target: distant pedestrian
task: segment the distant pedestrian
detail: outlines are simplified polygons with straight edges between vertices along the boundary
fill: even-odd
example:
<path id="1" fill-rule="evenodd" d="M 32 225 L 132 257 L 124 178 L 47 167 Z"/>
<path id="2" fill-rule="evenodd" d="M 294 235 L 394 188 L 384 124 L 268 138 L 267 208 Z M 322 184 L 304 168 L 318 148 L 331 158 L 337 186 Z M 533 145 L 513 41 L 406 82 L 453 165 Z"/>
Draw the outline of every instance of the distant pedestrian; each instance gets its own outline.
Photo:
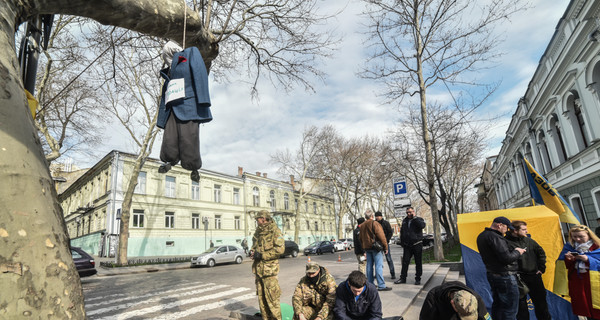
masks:
<path id="1" fill-rule="evenodd" d="M 485 306 L 483 299 L 473 290 L 461 282 L 457 281 L 451 281 L 442 284 L 431 289 L 427 294 L 420 313 L 419 320 L 485 320 L 489 319 L 489 315 Z"/>
<path id="2" fill-rule="evenodd" d="M 281 319 L 280 297 L 281 291 L 277 277 L 279 272 L 279 258 L 284 252 L 285 246 L 284 239 L 279 228 L 270 216 L 269 212 L 265 210 L 261 210 L 256 215 L 257 226 L 253 238 L 253 243 L 251 253 L 251 257 L 253 260 L 252 271 L 255 276 L 255 281 L 261 314 L 264 320 Z"/>
<path id="3" fill-rule="evenodd" d="M 509 229 L 513 229 L 511 222 L 508 218 L 499 216 L 495 218 L 489 228 L 486 227 L 477 237 L 477 247 L 487 271 L 487 279 L 491 288 L 493 301 L 492 306 L 492 319 L 497 320 L 515 320 L 517 315 L 519 302 L 519 292 L 517 283 L 516 272 L 518 267 L 517 260 L 526 250 L 518 247 L 511 250 L 504 235 Z"/>
<path id="4" fill-rule="evenodd" d="M 542 279 L 542 275 L 546 269 L 546 257 L 545 252 L 541 246 L 527 234 L 527 223 L 519 220 L 513 220 L 512 223 L 514 230 L 507 233 L 505 237 L 508 240 L 509 248 L 513 249 L 517 247 L 528 249 L 518 260 L 518 273 L 521 279 L 529 289 L 529 293 L 534 307 L 537 320 L 551 320 L 551 316 L 549 312 L 546 297 L 546 289 Z M 520 297 L 517 316 L 517 320 L 529 320 L 529 309 L 527 299 L 527 295 Z"/>
<path id="5" fill-rule="evenodd" d="M 336 283 L 334 277 L 329 273 L 327 269 L 314 262 L 309 262 L 306 266 L 306 274 L 300 280 L 295 289 L 292 299 L 292 303 L 294 311 L 294 320 L 329 320 L 333 319 L 333 310 L 336 298 Z"/>
<path id="6" fill-rule="evenodd" d="M 413 207 L 408 207 L 406 210 L 407 217 L 403 219 L 400 234 L 401 246 L 403 247 L 402 266 L 400 278 L 393 283 L 399 284 L 406 283 L 406 279 L 408 274 L 408 270 L 411 259 L 414 256 L 416 272 L 415 279 L 415 285 L 421 285 L 422 267 L 423 233 L 422 232 L 426 225 L 422 217 L 416 217 L 415 211 Z"/>
<path id="7" fill-rule="evenodd" d="M 244 238 L 241 243 L 241 245 L 243 249 L 246 254 L 248 253 L 248 243 L 246 238 Z"/>
<path id="8" fill-rule="evenodd" d="M 386 239 L 386 240 L 389 245 L 392 235 L 393 237 L 393 231 L 390 224 L 387 220 L 383 219 L 382 213 L 378 210 L 375 214 L 375 218 L 378 223 L 382 226 Z M 392 281 L 395 277 L 395 272 L 394 263 L 391 256 L 391 251 L 388 245 L 388 250 L 385 256 L 389 269 Z"/>
<path id="9" fill-rule="evenodd" d="M 334 310 L 335 320 L 361 320 L 366 319 L 371 320 L 382 319 L 382 306 L 378 290 L 373 284 L 369 283 L 363 273 L 355 270 L 351 272 L 346 281 L 340 283 L 336 290 L 336 297 Z"/>
<path id="10" fill-rule="evenodd" d="M 383 275 L 383 255 L 387 253 L 388 247 L 383 229 L 380 224 L 375 222 L 374 218 L 374 214 L 371 209 L 367 209 L 365 213 L 365 222 L 361 225 L 359 237 L 362 247 L 366 251 L 367 261 L 366 273 L 368 281 L 374 285 L 374 279 L 373 268 L 375 268 L 375 276 L 377 279 L 377 289 L 380 291 L 388 291 L 392 289 L 391 287 L 386 287 Z M 381 247 L 380 249 L 375 244 L 376 240 Z"/>
<path id="11" fill-rule="evenodd" d="M 210 245 L 209 243 L 210 248 L 213 248 L 214 246 L 214 244 L 212 240 L 210 240 Z"/>
<path id="12" fill-rule="evenodd" d="M 366 275 L 366 253 L 361 244 L 360 239 L 360 227 L 365 221 L 364 217 L 357 218 L 357 227 L 354 229 L 353 234 L 354 252 L 357 258 L 358 264 L 358 270 Z"/>

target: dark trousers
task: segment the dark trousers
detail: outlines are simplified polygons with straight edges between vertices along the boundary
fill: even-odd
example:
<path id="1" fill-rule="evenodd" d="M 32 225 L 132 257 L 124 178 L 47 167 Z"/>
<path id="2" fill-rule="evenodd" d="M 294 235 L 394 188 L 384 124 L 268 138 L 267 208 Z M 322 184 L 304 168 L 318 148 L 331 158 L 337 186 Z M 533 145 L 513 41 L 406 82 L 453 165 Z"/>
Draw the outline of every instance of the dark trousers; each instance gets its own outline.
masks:
<path id="1" fill-rule="evenodd" d="M 201 168 L 202 164 L 200 154 L 199 131 L 199 123 L 195 121 L 182 121 L 178 119 L 172 111 L 168 118 L 164 131 L 160 154 L 161 161 L 175 166 L 181 160 L 181 165 L 184 169 L 191 170 L 197 170 Z"/>
<path id="2" fill-rule="evenodd" d="M 519 292 L 516 277 L 514 274 L 508 275 L 502 275 L 487 272 L 487 279 L 490 285 L 493 299 L 491 316 L 493 320 L 515 320 L 518 311 L 519 299 Z"/>
<path id="3" fill-rule="evenodd" d="M 387 262 L 389 268 L 390 274 L 394 279 L 395 277 L 395 270 L 394 263 L 392 259 L 391 254 L 390 246 L 388 243 L 388 252 L 385 256 L 385 258 Z"/>
<path id="4" fill-rule="evenodd" d="M 423 249 L 422 243 L 418 243 L 420 244 L 404 246 L 403 247 L 402 266 L 400 279 L 407 279 L 408 268 L 412 257 L 414 256 L 415 260 L 416 268 L 416 275 L 415 279 L 420 281 L 422 274 L 422 247 Z"/>
<path id="5" fill-rule="evenodd" d="M 548 306 L 546 298 L 546 289 L 544 286 L 542 279 L 541 274 L 520 274 L 521 280 L 529 287 L 529 296 L 531 299 L 534 306 L 536 318 L 539 320 L 552 320 L 551 316 L 548 310 Z M 517 316 L 517 320 L 529 320 L 529 312 L 528 308 L 527 297 L 519 299 L 519 308 Z"/>

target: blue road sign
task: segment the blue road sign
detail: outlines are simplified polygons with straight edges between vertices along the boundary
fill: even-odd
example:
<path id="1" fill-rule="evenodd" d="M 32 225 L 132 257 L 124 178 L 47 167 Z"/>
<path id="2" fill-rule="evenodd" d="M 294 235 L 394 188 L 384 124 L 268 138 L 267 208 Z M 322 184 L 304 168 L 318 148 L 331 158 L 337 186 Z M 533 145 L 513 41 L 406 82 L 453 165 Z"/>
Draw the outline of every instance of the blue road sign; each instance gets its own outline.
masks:
<path id="1" fill-rule="evenodd" d="M 394 195 L 397 196 L 407 196 L 406 183 L 406 181 L 400 181 L 394 183 Z"/>

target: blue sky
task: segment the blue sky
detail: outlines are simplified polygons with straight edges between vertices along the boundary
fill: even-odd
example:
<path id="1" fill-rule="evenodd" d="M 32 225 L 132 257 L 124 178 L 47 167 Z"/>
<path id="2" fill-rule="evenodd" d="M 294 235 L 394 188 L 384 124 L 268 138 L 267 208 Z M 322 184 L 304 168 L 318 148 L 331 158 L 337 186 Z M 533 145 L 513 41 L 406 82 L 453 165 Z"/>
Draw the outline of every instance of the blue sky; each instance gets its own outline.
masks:
<path id="1" fill-rule="evenodd" d="M 231 83 L 221 84 L 211 81 L 210 88 L 214 121 L 201 125 L 201 150 L 203 161 L 203 168 L 229 174 L 236 174 L 238 165 L 248 172 L 267 172 L 270 177 L 276 177 L 277 167 L 270 163 L 270 157 L 276 150 L 288 148 L 293 151 L 298 147 L 305 127 L 312 125 L 322 126 L 328 124 L 334 125 L 340 133 L 348 137 L 371 135 L 383 135 L 389 130 L 394 128 L 400 116 L 396 105 L 382 105 L 377 96 L 379 88 L 377 83 L 359 78 L 356 74 L 364 64 L 366 53 L 360 20 L 361 3 L 355 0 L 343 1 L 322 1 L 327 11 L 346 8 L 333 23 L 343 35 L 343 42 L 333 59 L 326 60 L 321 67 L 328 74 L 324 83 L 315 82 L 316 93 L 304 91 L 302 87 L 287 94 L 281 90 L 273 88 L 269 83 L 261 82 L 259 89 L 260 101 L 252 101 L 246 79 L 231 79 Z M 493 69 L 482 75 L 487 82 L 503 81 L 500 88 L 482 109 L 482 117 L 505 114 L 490 131 L 490 145 L 485 157 L 497 153 L 519 98 L 523 96 L 540 59 L 550 40 L 557 24 L 569 2 L 564 0 L 531 0 L 532 8 L 515 16 L 497 30 L 506 38 L 499 49 L 505 53 Z M 98 160 L 112 149 L 131 150 L 129 144 L 122 142 L 129 137 L 117 130 L 111 132 L 112 137 L 106 140 L 99 149 Z M 158 141 L 151 156 L 158 157 L 160 145 Z M 94 164 L 97 160 L 81 166 Z"/>

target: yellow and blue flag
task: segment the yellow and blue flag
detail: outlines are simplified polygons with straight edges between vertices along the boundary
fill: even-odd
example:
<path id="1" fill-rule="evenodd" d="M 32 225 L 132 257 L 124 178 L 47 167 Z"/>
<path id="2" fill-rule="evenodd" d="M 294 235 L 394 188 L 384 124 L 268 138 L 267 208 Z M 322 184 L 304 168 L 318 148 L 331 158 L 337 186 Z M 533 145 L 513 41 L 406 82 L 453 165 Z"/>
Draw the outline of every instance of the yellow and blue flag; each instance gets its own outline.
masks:
<path id="1" fill-rule="evenodd" d="M 583 253 L 588 256 L 590 287 L 592 307 L 597 310 L 600 310 L 600 248 L 589 252 Z M 571 252 L 576 251 L 574 247 L 569 243 L 566 243 L 561 253 L 560 254 L 557 262 L 561 262 L 564 266 L 564 256 L 567 252 Z"/>
<path id="2" fill-rule="evenodd" d="M 544 205 L 546 206 L 558 214 L 561 222 L 573 224 L 581 224 L 580 220 L 568 204 L 557 191 L 542 175 L 538 173 L 528 161 L 523 157 L 522 159 L 527 178 L 530 191 L 535 204 L 540 205 Z"/>

